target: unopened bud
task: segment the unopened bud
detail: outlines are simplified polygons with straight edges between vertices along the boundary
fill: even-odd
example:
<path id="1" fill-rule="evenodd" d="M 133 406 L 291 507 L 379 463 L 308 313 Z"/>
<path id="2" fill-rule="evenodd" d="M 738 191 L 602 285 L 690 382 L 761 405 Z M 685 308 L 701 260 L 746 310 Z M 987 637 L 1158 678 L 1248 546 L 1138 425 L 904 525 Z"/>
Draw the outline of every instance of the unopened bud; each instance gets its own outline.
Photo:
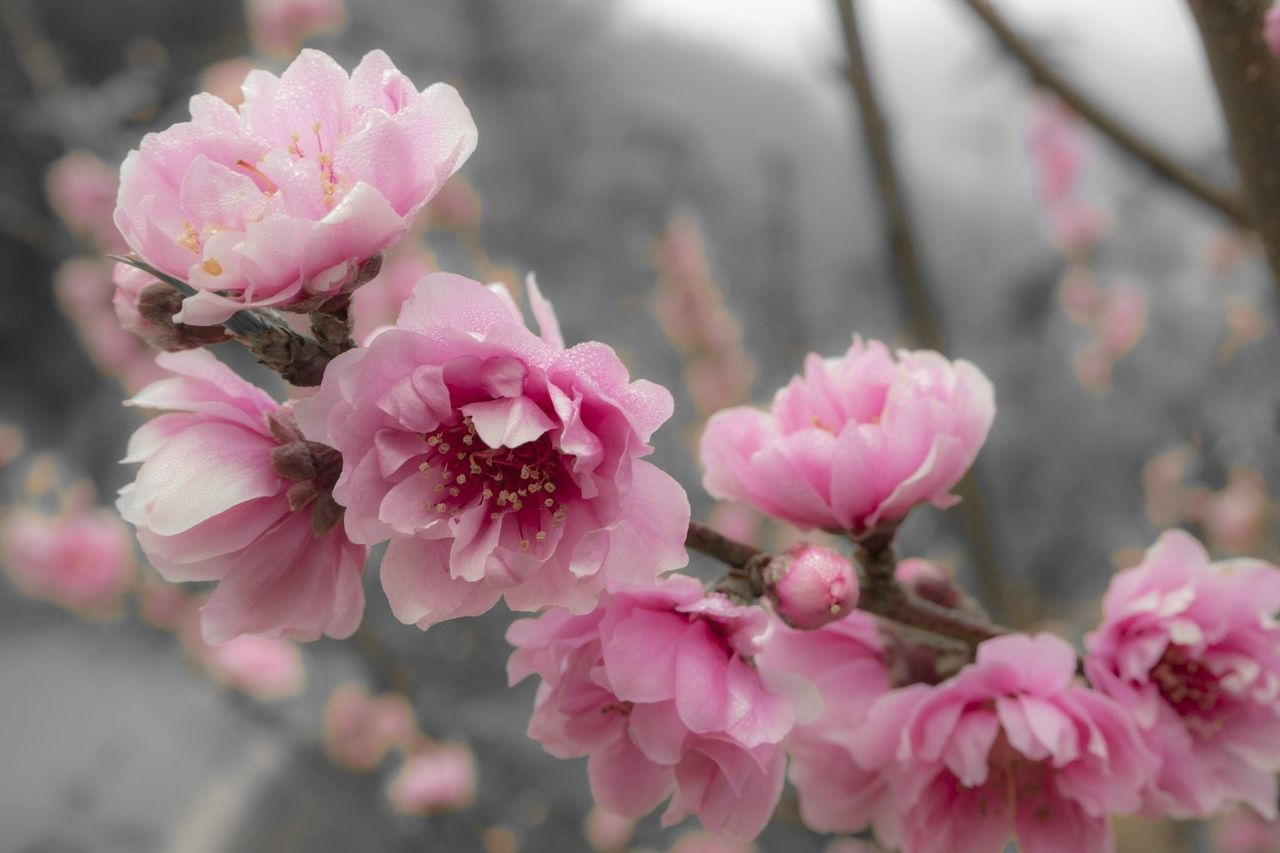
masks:
<path id="1" fill-rule="evenodd" d="M 959 609 L 964 608 L 966 596 L 956 583 L 953 571 L 948 566 L 919 558 L 906 558 L 898 563 L 895 572 L 896 580 L 912 593 L 921 598 L 946 608 Z"/>
<path id="2" fill-rule="evenodd" d="M 842 618 L 855 608 L 858 600 L 859 588 L 856 572 L 850 560 L 833 549 L 801 542 L 772 558 L 764 573 L 765 591 L 781 618 L 797 629 L 811 630 Z"/>

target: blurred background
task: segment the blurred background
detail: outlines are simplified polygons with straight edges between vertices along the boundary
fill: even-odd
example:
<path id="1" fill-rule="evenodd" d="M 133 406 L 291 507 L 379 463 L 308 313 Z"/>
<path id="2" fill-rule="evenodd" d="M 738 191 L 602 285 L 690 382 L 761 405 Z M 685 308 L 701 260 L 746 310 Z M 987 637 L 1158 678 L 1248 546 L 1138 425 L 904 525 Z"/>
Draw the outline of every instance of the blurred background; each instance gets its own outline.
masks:
<path id="1" fill-rule="evenodd" d="M 0 0 L 0 458 L 5 504 L 0 620 L 0 851 L 440 851 L 711 850 L 685 826 L 662 830 L 652 815 L 633 828 L 589 812 L 585 762 L 554 760 L 524 734 L 535 685 L 505 686 L 505 610 L 419 632 L 392 619 L 371 569 L 366 626 L 356 640 L 296 646 L 280 640 L 211 651 L 191 632 L 192 592 L 163 585 L 104 507 L 133 473 L 116 463 L 141 416 L 119 402 L 155 374 L 142 345 L 115 326 L 106 253 L 122 248 L 109 226 L 117 165 L 145 132 L 185 119 L 187 97 L 204 88 L 233 100 L 246 67 L 282 68 L 304 40 L 352 67 L 367 50 L 381 47 L 420 87 L 442 79 L 460 88 L 481 132 L 478 151 L 431 208 L 426 230 L 389 256 L 381 287 L 438 267 L 518 287 L 531 270 L 558 309 L 567 340 L 600 339 L 616 347 L 633 372 L 672 388 L 678 415 L 658 436 L 655 460 L 689 488 L 696 516 L 769 547 L 795 535 L 703 494 L 691 443 L 707 414 L 726 405 L 767 400 L 811 352 L 842 354 L 854 333 L 912 345 L 921 302 L 904 294 L 887 249 L 864 135 L 842 66 L 847 59 L 834 3 L 818 0 L 345 0 L 293 0 L 295 19 L 247 16 L 243 0 Z M 947 562 L 1000 620 L 1024 628 L 1047 624 L 1076 639 L 1096 620 L 1097 601 L 1115 567 L 1132 563 L 1163 526 L 1189 526 L 1219 555 L 1279 556 L 1270 486 L 1280 474 L 1275 291 L 1256 246 L 1218 214 L 1160 181 L 1037 89 L 960 0 L 857 0 L 865 54 L 890 132 L 928 290 L 949 355 L 974 360 L 997 386 L 998 415 L 964 512 L 916 511 L 902 533 L 903 552 Z M 1189 15 L 1176 0 L 1005 0 L 997 7 L 1061 72 L 1198 173 L 1226 186 L 1233 178 L 1222 121 Z M 1124 850 L 1226 850 L 1232 829 L 1125 824 Z M 802 828 L 787 797 L 756 850 L 825 850 L 832 841 Z M 270 384 L 234 347 L 218 354 Z"/>

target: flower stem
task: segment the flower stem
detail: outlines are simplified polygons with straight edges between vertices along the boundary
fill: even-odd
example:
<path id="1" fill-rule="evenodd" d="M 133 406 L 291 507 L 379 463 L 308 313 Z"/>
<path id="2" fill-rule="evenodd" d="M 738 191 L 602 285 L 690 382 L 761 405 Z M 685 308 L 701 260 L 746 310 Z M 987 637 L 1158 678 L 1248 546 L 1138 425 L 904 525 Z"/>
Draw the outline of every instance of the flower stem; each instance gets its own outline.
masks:
<path id="1" fill-rule="evenodd" d="M 865 574 L 857 605 L 859 609 L 901 625 L 974 645 L 1010 632 L 1007 628 L 979 620 L 964 613 L 926 601 L 907 592 L 894 578 L 897 559 L 892 547 L 882 544 L 873 550 L 861 547 L 858 555 Z M 764 587 L 760 577 L 772 556 L 751 546 L 731 539 L 700 522 L 690 521 L 686 540 L 688 548 L 721 561 L 730 567 L 730 572 L 716 586 L 743 595 L 750 589 L 757 598 Z"/>

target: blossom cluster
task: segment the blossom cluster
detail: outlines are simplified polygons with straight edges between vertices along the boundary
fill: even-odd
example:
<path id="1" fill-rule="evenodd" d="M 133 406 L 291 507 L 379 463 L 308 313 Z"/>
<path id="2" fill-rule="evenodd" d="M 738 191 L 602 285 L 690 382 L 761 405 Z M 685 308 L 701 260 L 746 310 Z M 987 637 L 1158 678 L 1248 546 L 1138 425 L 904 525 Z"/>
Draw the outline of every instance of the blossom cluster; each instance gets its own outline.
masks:
<path id="1" fill-rule="evenodd" d="M 164 302 L 142 271 L 117 275 L 124 327 L 168 351 L 154 359 L 162 378 L 137 392 L 130 405 L 164 411 L 134 433 L 126 461 L 141 466 L 116 503 L 149 560 L 167 580 L 215 583 L 198 616 L 201 643 L 351 636 L 365 612 L 365 563 L 372 547 L 387 546 L 377 573 L 390 611 L 420 629 L 505 606 L 531 614 L 508 628 L 510 681 L 538 680 L 529 734 L 555 757 L 583 757 L 598 806 L 620 819 L 636 819 L 666 802 L 664 825 L 695 815 L 708 830 L 744 842 L 762 832 L 790 779 L 805 823 L 820 832 L 873 832 L 881 844 L 909 851 L 1000 851 L 1011 838 L 1025 851 L 1110 850 L 1112 813 L 1202 817 L 1242 803 L 1274 817 L 1280 747 L 1280 569 L 1254 560 L 1215 563 L 1188 533 L 1166 531 L 1140 564 L 1116 576 L 1082 661 L 1063 638 L 973 628 L 981 613 L 940 566 L 892 556 L 895 531 L 917 507 L 949 508 L 995 421 L 994 387 L 973 363 L 856 338 L 842 357 L 811 357 L 767 409 L 739 406 L 711 415 L 699 444 L 706 491 L 780 521 L 848 543 L 849 551 L 803 542 L 779 554 L 726 559 L 734 569 L 710 589 L 682 572 L 696 533 L 684 488 L 646 457 L 674 405 L 665 387 L 633 377 L 605 343 L 566 344 L 556 314 L 531 275 L 524 289 L 533 325 L 508 289 L 436 270 L 433 259 L 395 245 L 476 145 L 476 130 L 457 92 L 441 83 L 420 92 L 380 51 L 367 55 L 349 75 L 325 54 L 305 50 L 280 76 L 250 71 L 239 107 L 208 94 L 191 100 L 192 120 L 147 137 L 123 165 L 114 219 L 142 267 L 185 286 Z M 406 763 L 388 793 L 405 812 L 460 806 L 474 797 L 474 770 L 466 750 L 415 741 L 410 710 L 355 689 L 335 694 L 326 716 L 325 747 L 339 764 L 366 771 L 397 749 Z M 237 317 L 280 319 L 264 307 L 307 315 L 323 351 L 316 388 L 281 404 L 200 347 L 244 330 Z M 1045 163 L 1045 192 L 1068 199 L 1079 154 L 1067 144 Z M 693 302 L 720 318 L 724 308 L 699 284 Z M 938 633 L 940 644 L 894 627 L 892 619 Z"/>

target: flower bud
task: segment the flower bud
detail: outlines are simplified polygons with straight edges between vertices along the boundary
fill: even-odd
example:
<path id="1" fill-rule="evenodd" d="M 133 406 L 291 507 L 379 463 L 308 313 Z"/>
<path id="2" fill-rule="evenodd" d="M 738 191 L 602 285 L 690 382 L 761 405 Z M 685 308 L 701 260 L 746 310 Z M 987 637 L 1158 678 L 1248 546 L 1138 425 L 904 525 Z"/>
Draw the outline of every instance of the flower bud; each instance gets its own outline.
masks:
<path id="1" fill-rule="evenodd" d="M 833 549 L 802 542 L 777 555 L 763 572 L 766 591 L 779 616 L 790 625 L 798 629 L 811 630 L 843 617 L 857 605 L 859 587 L 855 569 L 850 560 Z"/>
<path id="2" fill-rule="evenodd" d="M 953 571 L 949 567 L 939 563 L 918 558 L 908 558 L 900 561 L 895 568 L 895 578 L 905 588 L 919 597 L 946 608 L 959 609 L 965 605 L 965 595 L 956 583 Z"/>

